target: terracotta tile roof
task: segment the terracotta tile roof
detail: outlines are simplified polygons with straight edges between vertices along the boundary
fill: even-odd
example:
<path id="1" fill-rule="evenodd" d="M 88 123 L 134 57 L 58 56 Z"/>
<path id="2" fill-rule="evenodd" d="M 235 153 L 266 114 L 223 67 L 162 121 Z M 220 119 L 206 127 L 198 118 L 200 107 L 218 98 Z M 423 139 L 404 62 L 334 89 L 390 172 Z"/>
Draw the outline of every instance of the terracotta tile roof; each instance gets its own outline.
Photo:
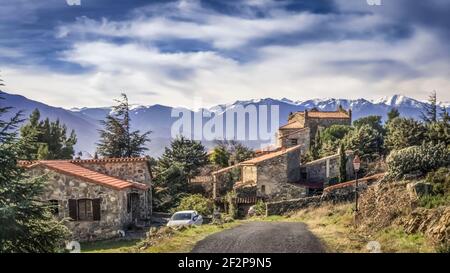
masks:
<path id="1" fill-rule="evenodd" d="M 299 145 L 285 149 L 281 149 L 281 150 L 266 154 L 259 157 L 254 158 L 240 163 L 240 165 L 252 165 L 257 164 L 266 160 L 270 159 L 283 155 L 301 148 L 302 145 Z"/>
<path id="2" fill-rule="evenodd" d="M 356 180 L 351 180 L 353 181 L 350 181 L 327 187 L 327 188 L 324 189 L 324 192 L 328 192 L 332 191 L 336 189 L 344 188 L 353 186 L 356 182 Z M 381 173 L 358 179 L 358 182 L 364 183 L 366 182 L 370 182 L 374 180 L 378 180 L 384 177 L 385 173 Z"/>
<path id="3" fill-rule="evenodd" d="M 307 113 L 309 118 L 329 119 L 345 119 L 350 118 L 349 114 L 345 112 L 341 111 L 308 111 Z"/>
<path id="4" fill-rule="evenodd" d="M 92 159 L 80 159 L 70 160 L 71 163 L 115 163 L 134 162 L 145 162 L 147 159 L 144 157 L 136 157 L 134 158 L 112 158 Z"/>
<path id="5" fill-rule="evenodd" d="M 46 161 L 40 161 L 27 167 L 36 166 L 42 166 L 57 172 L 79 178 L 85 181 L 93 183 L 112 188 L 118 190 L 126 189 L 131 187 L 139 189 L 144 190 L 148 189 L 148 186 L 142 183 L 133 182 L 124 180 L 87 169 L 75 164 L 68 160 L 50 160 Z"/>
<path id="6" fill-rule="evenodd" d="M 285 125 L 280 127 L 279 129 L 297 129 L 304 128 L 303 124 L 301 122 L 297 121 L 292 121 L 294 122 L 289 122 L 289 123 Z"/>

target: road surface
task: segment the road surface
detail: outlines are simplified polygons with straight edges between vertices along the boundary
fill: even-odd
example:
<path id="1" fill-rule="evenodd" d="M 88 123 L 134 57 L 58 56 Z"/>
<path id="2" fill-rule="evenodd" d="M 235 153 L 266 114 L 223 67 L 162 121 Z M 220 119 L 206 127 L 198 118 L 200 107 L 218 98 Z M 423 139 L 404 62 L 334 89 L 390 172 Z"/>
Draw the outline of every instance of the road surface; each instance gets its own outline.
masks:
<path id="1" fill-rule="evenodd" d="M 317 237 L 312 234 L 304 223 L 284 222 L 251 222 L 217 233 L 213 234 L 198 242 L 191 252 L 198 253 L 318 253 L 325 252 L 325 249 Z"/>

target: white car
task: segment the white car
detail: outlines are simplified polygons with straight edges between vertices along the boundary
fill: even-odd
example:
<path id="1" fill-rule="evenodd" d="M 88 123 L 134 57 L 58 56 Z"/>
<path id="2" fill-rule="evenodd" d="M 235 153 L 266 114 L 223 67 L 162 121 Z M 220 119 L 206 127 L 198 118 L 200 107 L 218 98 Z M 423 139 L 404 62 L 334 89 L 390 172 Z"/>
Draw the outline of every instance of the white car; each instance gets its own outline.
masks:
<path id="1" fill-rule="evenodd" d="M 186 211 L 181 211 L 174 213 L 167 224 L 168 227 L 187 225 L 200 225 L 203 223 L 203 219 L 201 215 L 199 215 L 196 211 L 192 210 L 188 210 Z"/>

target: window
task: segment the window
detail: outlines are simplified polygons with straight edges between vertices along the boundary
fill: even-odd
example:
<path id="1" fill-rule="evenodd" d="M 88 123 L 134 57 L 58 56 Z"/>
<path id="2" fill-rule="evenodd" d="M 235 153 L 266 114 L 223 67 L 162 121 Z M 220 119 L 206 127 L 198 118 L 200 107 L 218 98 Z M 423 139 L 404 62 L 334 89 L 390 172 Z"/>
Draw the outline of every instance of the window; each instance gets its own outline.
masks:
<path id="1" fill-rule="evenodd" d="M 266 193 L 266 189 L 265 185 L 262 185 L 261 188 L 261 193 L 264 194 Z"/>
<path id="2" fill-rule="evenodd" d="M 298 140 L 296 139 L 290 139 L 289 142 L 290 140 L 290 145 L 296 146 L 297 144 L 298 146 Z"/>
<path id="3" fill-rule="evenodd" d="M 305 172 L 301 172 L 301 179 L 306 180 L 307 178 L 307 173 Z"/>
<path id="4" fill-rule="evenodd" d="M 74 221 L 100 221 L 101 205 L 101 199 L 69 199 L 69 214 L 70 218 Z"/>
<path id="5" fill-rule="evenodd" d="M 59 204 L 58 200 L 49 200 L 49 205 L 51 212 L 54 216 L 58 216 L 59 214 Z"/>
<path id="6" fill-rule="evenodd" d="M 92 221 L 93 219 L 92 200 L 90 199 L 80 199 L 82 200 L 78 200 L 78 220 L 81 221 Z"/>

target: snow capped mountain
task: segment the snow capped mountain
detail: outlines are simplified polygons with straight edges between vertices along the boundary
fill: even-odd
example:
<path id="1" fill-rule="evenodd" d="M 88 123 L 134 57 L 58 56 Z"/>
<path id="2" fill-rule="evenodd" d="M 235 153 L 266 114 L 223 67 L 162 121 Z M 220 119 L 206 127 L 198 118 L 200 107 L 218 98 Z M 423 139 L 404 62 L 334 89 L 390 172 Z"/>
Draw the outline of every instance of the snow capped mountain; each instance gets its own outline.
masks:
<path id="1" fill-rule="evenodd" d="M 239 107 L 253 106 L 257 109 L 263 105 L 279 105 L 279 125 L 285 124 L 289 113 L 316 107 L 322 111 L 329 111 L 336 110 L 339 105 L 347 109 L 352 109 L 353 120 L 370 115 L 380 115 L 385 119 L 388 111 L 394 107 L 398 109 L 401 115 L 418 119 L 425 103 L 403 95 L 395 95 L 370 101 L 362 98 L 354 100 L 329 98 L 323 99 L 314 99 L 303 101 L 295 101 L 285 98 L 279 100 L 270 98 L 236 101 L 232 103 L 216 105 L 207 109 L 192 111 L 185 108 L 175 108 L 158 104 L 149 106 L 135 105 L 131 106 L 132 128 L 144 131 L 152 131 L 151 137 L 152 141 L 149 145 L 150 153 L 153 157 L 161 155 L 165 147 L 171 143 L 171 126 L 178 119 L 172 116 L 172 110 L 178 110 L 193 114 L 201 110 L 209 116 L 204 118 L 204 123 L 212 116 L 221 116 L 225 118 L 230 111 L 234 111 Z M 95 144 L 98 140 L 98 131 L 101 127 L 99 121 L 104 119 L 111 111 L 110 107 L 65 109 L 51 106 L 16 95 L 0 92 L 0 96 L 5 99 L 0 101 L 0 105 L 11 106 L 18 110 L 23 110 L 26 117 L 35 109 L 39 109 L 42 117 L 48 117 L 52 120 L 59 119 L 70 128 L 76 131 L 78 138 L 76 150 L 92 154 L 95 150 Z M 245 144 L 258 149 L 261 145 L 260 141 L 246 141 Z M 439 104 L 450 112 L 450 103 L 444 102 Z M 212 146 L 212 141 L 203 141 L 208 148 Z"/>

